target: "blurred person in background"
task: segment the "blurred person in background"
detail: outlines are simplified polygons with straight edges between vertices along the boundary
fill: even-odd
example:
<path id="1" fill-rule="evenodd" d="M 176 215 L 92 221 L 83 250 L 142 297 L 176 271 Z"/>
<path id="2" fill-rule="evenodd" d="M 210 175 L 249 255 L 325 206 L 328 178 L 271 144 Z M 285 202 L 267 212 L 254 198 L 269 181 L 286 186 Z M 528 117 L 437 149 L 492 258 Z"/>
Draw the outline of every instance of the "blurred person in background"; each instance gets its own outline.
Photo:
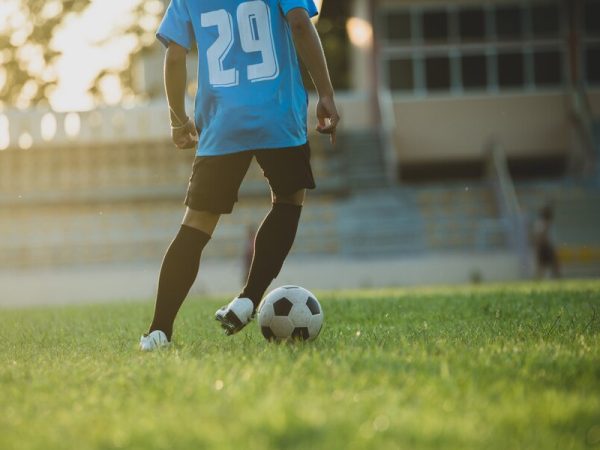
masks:
<path id="1" fill-rule="evenodd" d="M 547 270 L 549 269 L 552 278 L 561 278 L 560 266 L 554 242 L 553 220 L 554 214 L 552 206 L 546 205 L 540 209 L 538 217 L 534 223 L 533 236 L 536 258 L 536 278 L 541 279 L 544 277 Z"/>
<path id="2" fill-rule="evenodd" d="M 148 332 L 141 337 L 140 350 L 150 351 L 170 344 L 175 317 L 197 276 L 202 250 L 210 239 L 221 214 L 231 214 L 242 181 L 254 156 L 271 186 L 272 207 L 256 233 L 248 279 L 241 293 L 214 314 L 227 335 L 237 333 L 250 322 L 265 291 L 281 269 L 295 238 L 306 190 L 315 188 L 310 162 L 310 149 L 307 139 L 307 94 L 303 85 L 298 60 L 299 55 L 311 76 L 319 96 L 317 107 L 317 132 L 330 135 L 333 144 L 339 118 L 334 100 L 334 93 L 320 39 L 310 18 L 318 13 L 313 0 L 282 0 L 250 1 L 228 0 L 172 0 L 157 33 L 158 39 L 167 47 L 164 70 L 167 99 L 171 117 L 172 140 L 179 149 L 196 148 L 196 155 L 185 201 L 187 207 L 180 230 L 167 251 L 161 267 L 154 316 Z M 198 87 L 193 120 L 188 117 L 185 108 L 186 56 L 195 41 L 198 48 Z"/>

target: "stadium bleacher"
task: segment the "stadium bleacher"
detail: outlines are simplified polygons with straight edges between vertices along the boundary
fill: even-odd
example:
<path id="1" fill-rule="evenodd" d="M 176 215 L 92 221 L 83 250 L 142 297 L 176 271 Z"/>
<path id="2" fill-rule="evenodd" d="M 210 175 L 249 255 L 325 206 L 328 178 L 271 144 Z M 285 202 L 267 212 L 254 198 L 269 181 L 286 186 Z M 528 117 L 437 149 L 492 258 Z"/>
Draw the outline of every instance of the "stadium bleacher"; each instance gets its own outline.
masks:
<path id="1" fill-rule="evenodd" d="M 343 149 L 344 154 L 342 167 L 346 168 L 346 176 L 348 185 L 353 192 L 360 192 L 368 190 L 384 188 L 388 186 L 388 182 L 385 172 L 385 163 L 383 155 L 381 138 L 380 134 L 375 131 L 351 131 L 340 135 L 338 142 L 339 148 Z"/>
<path id="2" fill-rule="evenodd" d="M 178 226 L 183 210 L 182 202 L 193 160 L 193 153 L 174 150 L 169 142 L 132 142 L 120 145 L 46 145 L 25 150 L 11 149 L 0 152 L 0 268 L 31 267 L 125 261 L 142 261 L 160 258 Z M 339 246 L 334 198 L 345 194 L 345 173 L 338 169 L 339 160 L 325 153 L 317 144 L 313 159 L 313 169 L 321 187 L 304 212 L 304 225 L 298 238 L 298 253 L 337 253 Z M 243 201 L 238 204 L 234 216 L 225 216 L 206 254 L 223 257 L 240 257 L 244 252 L 246 227 L 260 223 L 270 204 L 269 189 L 257 164 L 253 162 L 240 191 Z"/>
<path id="3" fill-rule="evenodd" d="M 417 201 L 427 226 L 424 233 L 430 250 L 475 249 L 487 250 L 505 245 L 504 237 L 496 233 L 490 234 L 490 229 L 500 220 L 491 189 L 486 183 L 480 181 L 459 183 L 425 187 L 416 189 Z"/>
<path id="4" fill-rule="evenodd" d="M 11 149 L 0 152 L 0 268 L 29 267 L 110 262 L 148 261 L 160 259 L 177 228 L 183 210 L 182 200 L 193 159 L 192 153 L 174 151 L 169 142 L 128 142 L 121 145 L 48 145 L 27 150 Z M 485 252 L 509 249 L 510 226 L 500 212 L 492 187 L 486 179 L 469 181 L 389 186 L 378 136 L 372 133 L 349 132 L 341 135 L 338 146 L 332 149 L 323 136 L 312 139 L 313 165 L 319 189 L 310 193 L 303 215 L 303 221 L 293 251 L 295 255 L 334 255 L 354 257 L 415 255 L 427 252 Z M 554 180 L 546 182 L 519 182 L 516 186 L 517 195 L 530 223 L 539 207 L 551 200 L 557 208 L 556 225 L 560 255 L 567 266 L 590 272 L 596 270 L 600 263 L 600 190 L 581 183 Z M 241 202 L 237 205 L 232 216 L 224 216 L 206 253 L 215 258 L 242 258 L 248 226 L 258 226 L 269 206 L 268 187 L 257 164 L 253 162 L 240 191 Z"/>

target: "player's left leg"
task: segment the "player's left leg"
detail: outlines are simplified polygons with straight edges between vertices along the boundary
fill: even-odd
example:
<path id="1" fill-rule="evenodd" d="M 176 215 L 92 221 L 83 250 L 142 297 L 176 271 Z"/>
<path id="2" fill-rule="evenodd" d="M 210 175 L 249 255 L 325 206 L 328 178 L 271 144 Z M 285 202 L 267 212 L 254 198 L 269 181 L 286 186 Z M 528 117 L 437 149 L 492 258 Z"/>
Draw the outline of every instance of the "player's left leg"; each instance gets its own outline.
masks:
<path id="1" fill-rule="evenodd" d="M 140 348 L 144 350 L 152 350 L 169 343 L 175 318 L 197 275 L 202 251 L 209 240 L 218 222 L 220 215 L 231 213 L 238 196 L 238 189 L 252 159 L 251 152 L 242 152 L 234 154 L 215 156 L 199 156 L 195 158 L 185 202 L 188 207 L 178 234 L 165 255 L 161 270 L 154 316 L 149 333 L 142 337 Z"/>
<path id="2" fill-rule="evenodd" d="M 174 320 L 181 306 L 196 278 L 198 272 L 202 250 L 210 239 L 219 219 L 220 214 L 204 211 L 196 211 L 188 207 L 184 216 L 180 230 L 168 249 L 163 260 L 159 278 L 158 290 L 153 320 L 149 330 L 149 334 L 157 330 L 164 332 L 169 341 L 171 338 Z"/>

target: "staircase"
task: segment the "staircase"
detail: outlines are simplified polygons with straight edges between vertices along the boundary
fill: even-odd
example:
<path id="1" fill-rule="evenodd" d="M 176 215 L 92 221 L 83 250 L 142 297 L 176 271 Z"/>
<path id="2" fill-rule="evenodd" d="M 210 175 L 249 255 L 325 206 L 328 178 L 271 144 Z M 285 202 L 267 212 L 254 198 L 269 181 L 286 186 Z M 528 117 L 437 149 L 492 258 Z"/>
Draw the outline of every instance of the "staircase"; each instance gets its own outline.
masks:
<path id="1" fill-rule="evenodd" d="M 343 153 L 344 159 L 346 161 L 347 179 L 351 191 L 360 191 L 383 188 L 388 186 L 383 151 L 383 145 L 381 137 L 376 131 L 365 131 L 355 132 L 347 132 L 339 139 L 338 144 Z"/>
<path id="2" fill-rule="evenodd" d="M 387 190 L 373 190 L 354 195 L 342 204 L 339 209 L 338 224 L 342 254 L 358 256 L 412 254 L 424 252 L 425 246 L 422 232 L 424 225 L 412 193 L 401 189 L 389 189 Z"/>
<path id="3" fill-rule="evenodd" d="M 468 251 L 493 251 L 506 249 L 508 245 L 505 224 L 498 215 L 491 190 L 484 182 L 473 182 L 468 186 L 457 184 L 448 184 L 424 187 L 404 186 L 400 188 L 373 189 L 355 193 L 342 204 L 338 211 L 338 225 L 342 254 L 362 256 L 379 255 L 418 254 L 428 252 Z"/>
<path id="4" fill-rule="evenodd" d="M 429 251 L 443 251 L 467 249 L 481 251 L 503 249 L 508 245 L 506 237 L 506 228 L 498 214 L 492 192 L 487 184 L 480 182 L 471 182 L 467 185 L 459 184 L 451 184 L 414 188 L 416 203 L 426 225 L 423 231 L 425 243 Z"/>

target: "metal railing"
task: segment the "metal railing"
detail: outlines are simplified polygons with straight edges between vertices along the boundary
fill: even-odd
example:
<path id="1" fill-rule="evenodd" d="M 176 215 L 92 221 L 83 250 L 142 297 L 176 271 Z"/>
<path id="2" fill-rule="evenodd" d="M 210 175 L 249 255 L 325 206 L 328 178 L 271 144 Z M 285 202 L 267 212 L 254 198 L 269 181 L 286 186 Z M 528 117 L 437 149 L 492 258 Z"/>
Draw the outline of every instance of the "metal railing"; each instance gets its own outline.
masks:
<path id="1" fill-rule="evenodd" d="M 388 88 L 380 88 L 378 92 L 378 98 L 381 115 L 381 132 L 383 149 L 383 153 L 387 177 L 390 184 L 393 185 L 398 181 L 398 157 L 395 142 L 395 133 L 397 121 L 392 93 Z"/>
<path id="2" fill-rule="evenodd" d="M 593 118 L 585 91 L 582 86 L 573 86 L 569 92 L 570 108 L 570 120 L 572 127 L 572 143 L 569 164 L 569 174 L 576 176 L 581 176 L 588 178 L 595 175 L 600 165 L 599 156 L 596 151 L 595 144 L 595 139 L 593 127 Z"/>
<path id="3" fill-rule="evenodd" d="M 508 241 L 511 247 L 518 254 L 521 276 L 526 277 L 530 276 L 528 233 L 526 218 L 521 209 L 513 182 L 509 172 L 506 154 L 504 147 L 498 142 L 493 139 L 490 143 L 486 153 L 487 159 L 487 176 L 492 186 L 502 221 L 505 225 Z"/>

